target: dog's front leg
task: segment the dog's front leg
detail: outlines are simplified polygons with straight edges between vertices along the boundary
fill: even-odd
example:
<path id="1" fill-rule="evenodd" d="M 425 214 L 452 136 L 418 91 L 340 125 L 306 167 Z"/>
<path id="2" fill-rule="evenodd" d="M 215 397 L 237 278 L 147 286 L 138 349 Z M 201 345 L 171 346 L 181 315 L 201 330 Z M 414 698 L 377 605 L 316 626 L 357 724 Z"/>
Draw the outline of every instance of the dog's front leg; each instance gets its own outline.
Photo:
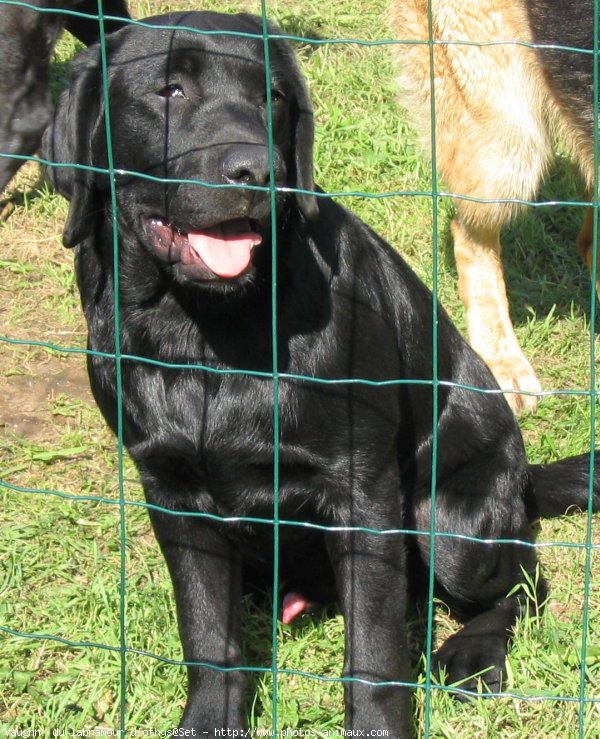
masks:
<path id="1" fill-rule="evenodd" d="M 194 729 L 203 737 L 223 736 L 222 729 L 244 729 L 244 693 L 245 683 L 243 671 L 229 669 L 241 665 L 240 629 L 241 577 L 239 557 L 230 544 L 210 523 L 197 518 L 151 511 L 153 526 L 170 571 L 175 593 L 179 627 L 185 661 L 189 663 L 202 663 L 188 666 L 188 697 L 180 728 Z"/>
<path id="2" fill-rule="evenodd" d="M 386 731 L 384 735 L 392 739 L 405 739 L 410 736 L 410 691 L 406 685 L 409 675 L 405 613 L 406 607 L 406 584 L 403 537 L 399 534 L 376 534 L 351 531 L 331 533 L 328 538 L 329 553 L 336 575 L 340 601 L 345 623 L 345 655 L 344 674 L 349 680 L 345 684 L 346 730 L 361 732 Z"/>

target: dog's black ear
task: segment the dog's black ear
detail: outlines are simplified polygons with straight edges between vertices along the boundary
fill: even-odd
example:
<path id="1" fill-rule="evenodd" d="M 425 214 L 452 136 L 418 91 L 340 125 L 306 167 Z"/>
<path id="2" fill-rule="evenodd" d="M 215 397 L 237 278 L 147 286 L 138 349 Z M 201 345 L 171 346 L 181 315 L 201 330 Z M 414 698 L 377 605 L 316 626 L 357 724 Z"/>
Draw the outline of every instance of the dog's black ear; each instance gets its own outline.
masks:
<path id="1" fill-rule="evenodd" d="M 80 164 L 90 167 L 95 165 L 94 148 L 104 128 L 99 46 L 94 46 L 80 54 L 73 64 L 70 86 L 61 95 L 51 124 L 44 133 L 42 144 L 42 158 L 61 166 L 47 166 L 47 174 L 50 181 L 57 190 L 70 201 L 69 211 L 63 234 L 63 244 L 69 248 L 79 244 L 92 232 L 97 211 L 96 174 L 91 170 L 66 165 Z"/>
<path id="2" fill-rule="evenodd" d="M 315 187 L 314 181 L 313 162 L 314 128 L 314 119 L 312 107 L 305 83 L 301 79 L 303 96 L 298 101 L 298 107 L 295 124 L 294 147 L 294 152 L 296 171 L 296 188 L 313 192 Z M 308 193 L 297 193 L 296 196 L 299 208 L 307 219 L 315 219 L 318 214 L 318 205 L 316 195 Z"/>
<path id="3" fill-rule="evenodd" d="M 295 173 L 295 187 L 301 190 L 310 191 L 306 193 L 297 193 L 296 198 L 299 208 L 307 219 L 315 219 L 318 214 L 318 205 L 316 196 L 312 194 L 315 190 L 313 166 L 314 122 L 313 110 L 309 92 L 292 50 L 286 43 L 280 41 L 280 49 L 286 61 L 294 91 L 291 127 Z"/>

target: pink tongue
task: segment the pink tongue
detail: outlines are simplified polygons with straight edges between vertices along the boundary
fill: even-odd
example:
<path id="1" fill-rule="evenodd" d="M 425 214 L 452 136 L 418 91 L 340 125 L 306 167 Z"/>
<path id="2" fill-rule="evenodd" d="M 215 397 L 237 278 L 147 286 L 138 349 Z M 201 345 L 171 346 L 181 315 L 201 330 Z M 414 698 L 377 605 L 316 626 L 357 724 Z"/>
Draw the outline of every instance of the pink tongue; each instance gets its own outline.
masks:
<path id="1" fill-rule="evenodd" d="M 281 619 L 285 624 L 289 624 L 294 618 L 305 610 L 309 608 L 310 604 L 303 596 L 294 592 L 286 594 L 283 599 L 282 608 L 282 615 Z"/>
<path id="2" fill-rule="evenodd" d="M 259 244 L 262 239 L 260 235 L 250 230 L 248 222 L 241 219 L 202 231 L 188 231 L 188 238 L 190 245 L 193 250 L 213 273 L 224 278 L 236 277 L 245 271 L 250 263 L 252 252 L 252 247 Z"/>

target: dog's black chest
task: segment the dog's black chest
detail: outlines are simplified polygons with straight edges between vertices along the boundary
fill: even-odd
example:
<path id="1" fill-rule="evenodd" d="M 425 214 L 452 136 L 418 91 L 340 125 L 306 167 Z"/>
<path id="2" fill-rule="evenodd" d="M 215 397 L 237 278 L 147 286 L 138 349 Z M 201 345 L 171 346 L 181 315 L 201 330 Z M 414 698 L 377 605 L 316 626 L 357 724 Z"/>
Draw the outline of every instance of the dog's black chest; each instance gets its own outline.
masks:
<path id="1" fill-rule="evenodd" d="M 312 349 L 314 343 L 301 337 L 287 343 L 289 359 L 276 389 L 270 373 L 256 373 L 241 358 L 238 367 L 226 366 L 206 339 L 190 328 L 183 332 L 180 322 L 154 324 L 134 335 L 127 332 L 127 315 L 122 352 L 133 358 L 122 361 L 122 397 L 125 443 L 143 475 L 146 492 L 159 488 L 170 495 L 157 504 L 194 509 L 226 516 L 254 516 L 272 518 L 276 482 L 282 517 L 321 521 L 351 502 L 354 486 L 360 484 L 355 472 L 379 469 L 386 464 L 398 429 L 397 389 L 349 383 L 324 383 L 319 380 L 332 375 L 332 367 L 322 364 L 322 353 Z M 111 425 L 116 431 L 114 362 L 94 357 L 90 363 L 90 374 L 97 401 Z M 153 335 L 167 340 L 170 348 L 180 345 L 179 357 L 165 356 L 159 341 L 145 342 L 140 338 Z M 100 327 L 90 321 L 91 344 L 101 343 Z M 349 341 L 330 341 L 342 351 Z M 345 372 L 353 368 L 335 358 Z"/>

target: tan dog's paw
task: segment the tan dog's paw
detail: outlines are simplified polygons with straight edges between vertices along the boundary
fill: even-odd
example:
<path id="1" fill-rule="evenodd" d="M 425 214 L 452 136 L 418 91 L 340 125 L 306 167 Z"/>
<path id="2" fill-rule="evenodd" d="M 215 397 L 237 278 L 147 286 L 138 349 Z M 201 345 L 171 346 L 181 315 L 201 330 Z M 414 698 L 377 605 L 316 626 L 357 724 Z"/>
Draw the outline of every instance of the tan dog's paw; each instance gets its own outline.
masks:
<path id="1" fill-rule="evenodd" d="M 541 385 L 532 367 L 523 354 L 519 353 L 510 356 L 494 357 L 486 360 L 501 389 L 506 390 L 505 397 L 510 406 L 516 414 L 526 411 L 531 412 L 535 411 L 538 401 L 535 393 L 541 393 Z"/>

